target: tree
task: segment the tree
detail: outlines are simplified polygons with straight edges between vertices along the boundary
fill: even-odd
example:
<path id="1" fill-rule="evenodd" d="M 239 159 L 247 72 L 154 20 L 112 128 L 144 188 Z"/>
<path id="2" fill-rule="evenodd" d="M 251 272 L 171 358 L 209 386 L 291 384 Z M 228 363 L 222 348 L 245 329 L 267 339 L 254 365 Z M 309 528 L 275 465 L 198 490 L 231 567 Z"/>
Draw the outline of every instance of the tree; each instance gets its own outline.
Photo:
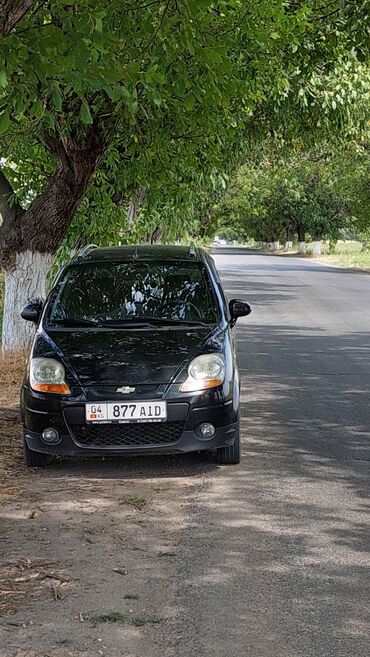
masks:
<path id="1" fill-rule="evenodd" d="M 192 167 L 198 173 L 204 162 L 208 177 L 213 164 L 221 163 L 226 143 L 237 143 L 254 113 L 269 97 L 277 101 L 287 93 L 292 72 L 303 63 L 308 72 L 312 63 L 335 61 L 355 40 L 361 45 L 366 2 L 353 5 L 337 0 L 335 10 L 325 17 L 321 4 L 314 0 L 303 4 L 271 0 L 244 3 L 236 0 L 154 0 L 140 4 L 131 0 L 55 0 L 52 4 L 40 2 L 29 12 L 30 3 L 14 0 L 5 4 L 15 11 L 7 13 L 0 42 L 0 129 L 3 166 L 0 172 L 0 209 L 3 220 L 0 232 L 0 261 L 6 272 L 6 284 L 3 345 L 6 350 L 27 345 L 30 327 L 19 321 L 19 311 L 29 296 L 44 295 L 45 277 L 51 258 L 64 238 L 93 178 L 130 203 L 135 190 L 148 186 L 157 207 L 169 200 L 159 198 L 163 181 L 191 178 Z M 338 34 L 337 43 L 320 38 L 336 27 Z M 95 174 L 101 166 L 102 177 Z"/>
<path id="2" fill-rule="evenodd" d="M 293 151 L 286 157 L 277 156 L 271 146 L 258 166 L 250 162 L 240 168 L 234 177 L 226 195 L 216 209 L 221 224 L 261 241 L 270 242 L 290 240 L 296 235 L 299 241 L 304 241 L 307 233 L 315 240 L 326 238 L 335 240 L 339 238 L 342 229 L 353 220 L 351 202 L 344 194 L 339 192 L 338 169 L 336 158 L 327 153 Z"/>

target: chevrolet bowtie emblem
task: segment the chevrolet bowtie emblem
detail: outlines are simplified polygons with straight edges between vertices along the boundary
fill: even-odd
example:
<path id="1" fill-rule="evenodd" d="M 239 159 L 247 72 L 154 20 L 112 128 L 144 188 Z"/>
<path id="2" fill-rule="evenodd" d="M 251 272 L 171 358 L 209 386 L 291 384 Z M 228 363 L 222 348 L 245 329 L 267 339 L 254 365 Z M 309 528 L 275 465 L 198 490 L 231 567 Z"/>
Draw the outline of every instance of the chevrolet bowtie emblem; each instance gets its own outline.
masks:
<path id="1" fill-rule="evenodd" d="M 126 394 L 130 393 L 134 393 L 136 389 L 135 387 L 126 386 L 123 386 L 116 388 L 116 392 L 119 393 Z"/>

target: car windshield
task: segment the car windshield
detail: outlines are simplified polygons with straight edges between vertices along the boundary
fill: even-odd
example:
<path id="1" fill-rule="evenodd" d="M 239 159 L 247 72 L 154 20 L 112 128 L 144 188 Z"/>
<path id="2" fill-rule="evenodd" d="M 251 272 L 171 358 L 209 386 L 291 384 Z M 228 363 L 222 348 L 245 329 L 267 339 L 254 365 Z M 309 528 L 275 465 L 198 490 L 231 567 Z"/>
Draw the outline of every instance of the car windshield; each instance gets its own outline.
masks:
<path id="1" fill-rule="evenodd" d="M 90 263 L 79 265 L 70 265 L 51 295 L 46 317 L 46 322 L 48 327 L 69 326 L 92 326 L 102 324 L 136 323 L 151 322 L 175 324 L 176 323 L 216 323 L 219 318 L 218 306 L 206 268 L 201 263 L 193 262 L 135 262 Z"/>

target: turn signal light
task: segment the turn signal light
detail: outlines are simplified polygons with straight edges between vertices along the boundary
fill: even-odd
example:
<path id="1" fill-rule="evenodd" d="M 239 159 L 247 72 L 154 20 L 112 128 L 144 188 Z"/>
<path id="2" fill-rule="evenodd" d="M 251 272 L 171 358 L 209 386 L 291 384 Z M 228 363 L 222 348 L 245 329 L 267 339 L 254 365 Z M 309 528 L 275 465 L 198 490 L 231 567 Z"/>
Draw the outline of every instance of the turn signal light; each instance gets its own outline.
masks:
<path id="1" fill-rule="evenodd" d="M 218 378 L 199 380 L 188 378 L 181 386 L 180 390 L 183 392 L 200 391 L 211 388 L 219 386 L 223 383 L 223 379 Z"/>
<path id="2" fill-rule="evenodd" d="M 33 383 L 32 390 L 43 392 L 66 395 L 71 393 L 69 386 L 65 383 L 56 384 L 38 383 Z"/>

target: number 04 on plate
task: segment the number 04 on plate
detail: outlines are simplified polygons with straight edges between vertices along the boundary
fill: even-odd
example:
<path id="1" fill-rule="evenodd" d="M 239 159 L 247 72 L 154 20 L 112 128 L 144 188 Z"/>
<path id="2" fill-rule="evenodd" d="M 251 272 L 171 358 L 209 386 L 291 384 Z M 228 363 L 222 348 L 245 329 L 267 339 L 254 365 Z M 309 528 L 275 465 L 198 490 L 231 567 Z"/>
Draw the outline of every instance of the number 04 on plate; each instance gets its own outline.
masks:
<path id="1" fill-rule="evenodd" d="M 86 423 L 111 423 L 116 422 L 120 423 L 141 422 L 159 422 L 167 420 L 167 404 L 163 401 L 148 401 L 144 402 L 126 401 L 127 402 L 95 403 L 86 403 L 85 408 Z"/>

